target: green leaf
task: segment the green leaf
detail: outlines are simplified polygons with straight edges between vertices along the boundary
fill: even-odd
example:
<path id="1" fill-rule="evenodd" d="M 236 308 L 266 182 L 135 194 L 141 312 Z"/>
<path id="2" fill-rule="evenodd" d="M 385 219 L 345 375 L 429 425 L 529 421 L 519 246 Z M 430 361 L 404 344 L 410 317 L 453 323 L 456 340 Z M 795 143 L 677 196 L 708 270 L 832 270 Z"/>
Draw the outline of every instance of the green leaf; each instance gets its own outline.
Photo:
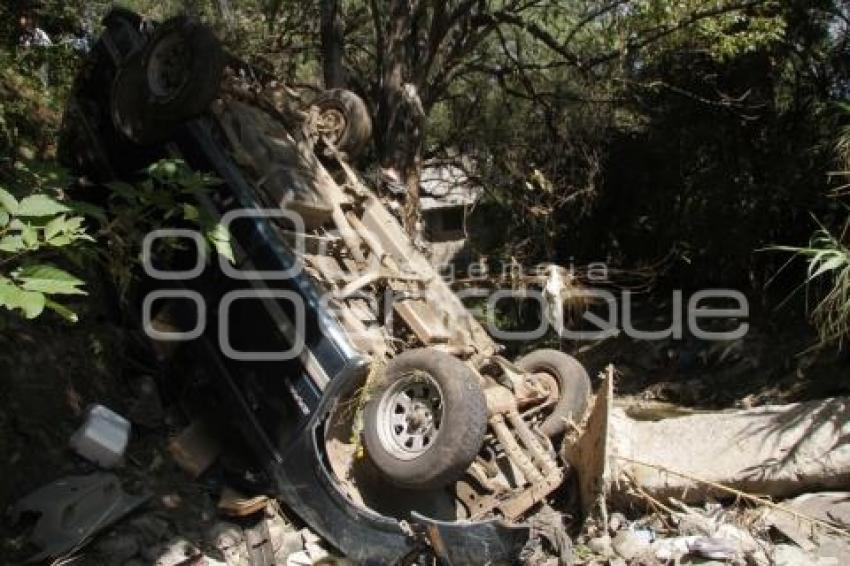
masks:
<path id="1" fill-rule="evenodd" d="M 194 205 L 188 204 L 183 204 L 183 217 L 185 220 L 194 221 L 199 219 L 200 215 L 198 209 Z"/>
<path id="2" fill-rule="evenodd" d="M 0 251 L 11 253 L 19 252 L 26 247 L 21 236 L 19 235 L 7 235 L 0 239 Z"/>
<path id="3" fill-rule="evenodd" d="M 837 255 L 825 260 L 819 267 L 809 278 L 813 279 L 825 273 L 834 271 L 846 265 L 848 259 L 843 255 Z M 815 264 L 813 261 L 813 267 Z"/>
<path id="4" fill-rule="evenodd" d="M 219 223 L 218 223 L 206 232 L 206 236 L 208 240 L 213 246 L 218 254 L 223 256 L 228 259 L 231 263 L 235 263 L 235 259 L 231 243 L 231 235 L 225 226 Z"/>
<path id="5" fill-rule="evenodd" d="M 17 199 L 7 191 L 4 189 L 0 188 L 0 206 L 10 213 L 14 215 L 17 211 L 19 205 Z"/>
<path id="6" fill-rule="evenodd" d="M 10 221 L 10 217 L 8 212 L 4 210 L 0 210 L 0 228 L 6 227 Z"/>
<path id="7" fill-rule="evenodd" d="M 218 254 L 225 257 L 231 264 L 235 264 L 235 259 L 232 247 L 229 241 L 226 242 L 217 240 L 212 242 L 215 249 Z"/>
<path id="8" fill-rule="evenodd" d="M 66 221 L 65 215 L 60 215 L 53 219 L 47 223 L 44 229 L 44 236 L 46 240 L 50 240 L 50 239 L 64 231 L 65 231 Z"/>
<path id="9" fill-rule="evenodd" d="M 53 247 L 63 247 L 70 244 L 74 241 L 71 236 L 65 235 L 58 235 L 47 241 L 47 244 Z M 86 239 L 90 239 L 87 236 Z"/>
<path id="10" fill-rule="evenodd" d="M 44 194 L 37 194 L 26 197 L 20 201 L 17 211 L 17 216 L 28 217 L 50 216 L 66 212 L 70 210 L 67 206 L 59 202 Z"/>
<path id="11" fill-rule="evenodd" d="M 12 273 L 12 277 L 21 284 L 22 288 L 28 291 L 35 291 L 48 294 L 87 294 L 82 290 L 77 288 L 85 283 L 84 282 L 63 270 L 51 265 L 41 264 L 26 266 L 21 268 Z"/>
<path id="12" fill-rule="evenodd" d="M 152 177 L 162 180 L 167 180 L 174 177 L 180 170 L 182 165 L 184 168 L 182 161 L 173 159 L 163 159 L 150 165 L 147 169 L 147 173 Z"/>
<path id="13" fill-rule="evenodd" d="M 67 219 L 65 223 L 65 232 L 75 232 L 80 231 L 84 221 L 84 218 L 80 216 L 75 216 Z"/>
<path id="14" fill-rule="evenodd" d="M 53 247 L 61 247 L 80 240 L 93 241 L 95 240 L 86 233 L 82 227 L 84 221 L 83 217 L 77 216 L 67 218 L 64 214 L 52 219 L 44 225 L 44 243 Z M 37 233 L 33 233 L 33 230 L 22 224 L 19 228 L 24 236 L 24 243 L 33 246 L 37 243 Z"/>
<path id="15" fill-rule="evenodd" d="M 47 298 L 45 300 L 45 306 L 58 314 L 63 318 L 68 321 L 72 323 L 77 323 L 79 318 L 77 314 L 68 308 L 51 300 Z"/>
<path id="16" fill-rule="evenodd" d="M 25 318 L 32 319 L 36 317 L 43 311 L 45 305 L 45 296 L 41 293 L 24 290 L 7 281 L 0 281 L 0 306 L 3 306 L 10 310 L 18 309 L 23 311 Z"/>
<path id="17" fill-rule="evenodd" d="M 38 244 L 38 234 L 36 229 L 29 225 L 25 225 L 21 231 L 21 236 L 24 244 L 29 248 L 36 248 Z"/>

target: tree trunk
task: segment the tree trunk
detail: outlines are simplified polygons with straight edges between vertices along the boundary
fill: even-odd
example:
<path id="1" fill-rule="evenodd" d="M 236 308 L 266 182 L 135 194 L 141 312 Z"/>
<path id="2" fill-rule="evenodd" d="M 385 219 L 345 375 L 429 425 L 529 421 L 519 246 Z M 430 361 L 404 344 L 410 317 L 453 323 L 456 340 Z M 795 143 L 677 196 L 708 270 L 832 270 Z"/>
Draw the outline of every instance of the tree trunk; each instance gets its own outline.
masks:
<path id="1" fill-rule="evenodd" d="M 407 188 L 407 192 L 404 210 L 404 220 L 405 228 L 410 236 L 417 236 L 420 230 L 420 185 L 422 164 L 421 153 L 422 142 L 419 141 L 414 153 L 410 158 L 411 164 L 405 175 L 405 180 Z"/>
<path id="2" fill-rule="evenodd" d="M 341 88 L 347 86 L 343 64 L 344 46 L 344 31 L 340 9 L 340 0 L 321 0 L 320 6 L 321 14 L 321 45 L 323 61 L 323 69 L 325 88 Z"/>
<path id="3" fill-rule="evenodd" d="M 409 83 L 405 83 L 397 90 L 389 90 L 385 88 L 386 109 L 389 119 L 383 126 L 383 136 L 384 142 L 381 160 L 383 167 L 395 169 L 400 176 L 407 190 L 404 205 L 404 225 L 409 234 L 415 235 L 419 217 L 419 197 L 426 116 L 415 87 Z"/>
<path id="4" fill-rule="evenodd" d="M 221 20 L 223 21 L 228 34 L 231 34 L 235 28 L 236 23 L 235 16 L 230 0 L 216 0 L 216 3 Z"/>
<path id="5" fill-rule="evenodd" d="M 378 143 L 382 167 L 395 169 L 408 190 L 404 205 L 404 225 L 409 234 L 416 235 L 419 215 L 419 184 L 421 175 L 422 155 L 426 117 L 419 93 L 411 82 L 405 82 L 405 74 L 409 71 L 407 60 L 413 46 L 409 44 L 415 40 L 410 33 L 411 22 L 410 3 L 406 0 L 393 0 L 390 9 L 386 39 L 386 49 L 381 86 L 378 115 Z"/>

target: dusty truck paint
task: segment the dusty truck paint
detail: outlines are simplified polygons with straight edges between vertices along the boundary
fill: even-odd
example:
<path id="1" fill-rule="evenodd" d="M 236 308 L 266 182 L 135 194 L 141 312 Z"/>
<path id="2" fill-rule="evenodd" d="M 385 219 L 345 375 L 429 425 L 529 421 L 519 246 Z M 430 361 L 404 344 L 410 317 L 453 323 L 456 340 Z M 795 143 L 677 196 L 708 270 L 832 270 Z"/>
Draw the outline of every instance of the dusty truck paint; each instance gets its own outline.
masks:
<path id="1" fill-rule="evenodd" d="M 227 305 L 227 317 L 209 316 L 198 344 L 199 359 L 217 379 L 219 396 L 263 461 L 280 499 L 311 527 L 354 560 L 390 564 L 428 548 L 450 562 L 512 563 L 531 534 L 524 521 L 561 483 L 565 471 L 555 456 L 554 440 L 539 432 L 542 421 L 580 416 L 563 413 L 561 400 L 572 394 L 559 374 L 525 372 L 497 355 L 499 348 L 410 240 L 385 202 L 366 186 L 330 140 L 322 140 L 321 107 L 294 113 L 247 89 L 234 78 L 245 66 L 225 56 L 232 71 L 207 109 L 187 116 L 175 102 L 187 96 L 141 96 L 151 42 L 164 41 L 162 29 L 186 31 L 188 44 L 213 48 L 209 34 L 184 18 L 160 28 L 125 10 L 114 10 L 105 19 L 106 28 L 76 86 L 67 115 L 77 151 L 73 166 L 96 180 L 132 179 L 137 170 L 163 157 L 180 158 L 195 170 L 211 173 L 224 181 L 202 203 L 215 218 L 241 217 L 230 228 L 238 267 L 264 273 L 304 268 L 286 277 L 245 278 L 232 276 L 228 262 L 210 262 L 198 277 L 182 281 L 176 287 L 199 293 L 208 305 Z M 356 398 L 363 385 L 381 397 L 382 364 L 413 348 L 427 348 L 458 360 L 475 376 L 469 386 L 480 390 L 487 407 L 481 414 L 482 435 L 456 481 L 438 490 L 453 510 L 449 517 L 426 518 L 413 506 L 390 514 L 379 508 L 368 486 L 350 481 L 348 472 L 370 465 L 369 458 L 350 457 L 356 446 L 336 443 L 349 457 L 343 470 L 330 444 L 341 426 L 350 433 L 353 416 L 342 417 L 338 407 Z M 208 92 L 219 56 L 187 68 Z M 304 226 L 296 231 L 277 222 L 268 211 L 298 211 Z M 397 296 L 386 317 L 368 299 L 379 288 Z M 295 357 L 258 359 L 243 353 L 281 351 L 299 342 L 303 344 Z M 444 448 L 453 437 L 452 430 L 440 436 Z M 292 240 L 307 242 L 303 250 L 292 246 Z M 300 311 L 283 296 L 298 298 Z M 491 519 L 497 514 L 517 523 Z M 258 301 L 233 300 L 258 295 Z"/>

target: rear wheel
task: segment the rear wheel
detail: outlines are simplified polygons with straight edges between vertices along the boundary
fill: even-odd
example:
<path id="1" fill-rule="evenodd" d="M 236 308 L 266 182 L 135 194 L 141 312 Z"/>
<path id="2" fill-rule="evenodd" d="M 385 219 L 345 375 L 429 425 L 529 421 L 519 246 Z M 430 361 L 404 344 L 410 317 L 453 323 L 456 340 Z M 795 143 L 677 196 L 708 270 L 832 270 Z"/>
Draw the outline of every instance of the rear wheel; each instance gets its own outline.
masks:
<path id="1" fill-rule="evenodd" d="M 475 458 L 483 443 L 487 422 L 486 402 L 477 376 L 471 368 L 449 354 L 429 349 L 418 349 L 402 353 L 388 363 L 384 382 L 370 398 L 364 410 L 364 443 L 369 457 L 387 479 L 399 486 L 414 489 L 431 489 L 446 486 L 459 478 Z"/>
<path id="2" fill-rule="evenodd" d="M 559 391 L 559 398 L 552 411 L 541 424 L 540 431 L 547 436 L 551 437 L 556 436 L 564 432 L 569 421 L 579 422 L 583 417 L 587 408 L 589 397 L 591 393 L 591 383 L 586 371 L 580 362 L 573 357 L 561 351 L 550 349 L 541 349 L 532 352 L 516 361 L 516 366 L 527 373 L 545 373 L 555 378 L 557 382 Z"/>

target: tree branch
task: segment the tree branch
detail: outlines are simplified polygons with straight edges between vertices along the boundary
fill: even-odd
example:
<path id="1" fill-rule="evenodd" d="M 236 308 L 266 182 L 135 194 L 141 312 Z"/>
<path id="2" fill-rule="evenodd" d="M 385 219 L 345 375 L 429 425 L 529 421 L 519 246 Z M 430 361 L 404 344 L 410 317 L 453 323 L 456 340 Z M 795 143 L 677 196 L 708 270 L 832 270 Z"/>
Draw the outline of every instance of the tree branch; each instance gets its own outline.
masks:
<path id="1" fill-rule="evenodd" d="M 568 33 L 566 38 L 563 43 L 565 45 L 569 45 L 572 41 L 577 33 L 586 26 L 601 16 L 617 8 L 622 5 L 630 3 L 632 0 L 614 0 L 614 1 L 591 11 L 576 23 Z"/>
<path id="2" fill-rule="evenodd" d="M 375 76 L 379 77 L 383 77 L 385 41 L 381 15 L 379 4 L 379 0 L 370 0 L 369 5 L 371 15 L 373 24 L 373 29 L 375 37 L 375 48 L 376 58 L 375 62 L 376 68 L 376 72 Z"/>
<path id="3" fill-rule="evenodd" d="M 637 51 L 670 35 L 693 25 L 703 20 L 734 12 L 756 7 L 764 4 L 769 0 L 752 0 L 748 1 L 695 12 L 688 17 L 671 26 L 665 27 L 640 39 L 628 43 L 626 47 L 627 51 Z M 614 60 L 622 54 L 622 50 L 617 50 L 591 60 L 585 63 L 585 67 L 594 67 Z"/>
<path id="4" fill-rule="evenodd" d="M 577 56 L 568 50 L 566 46 L 560 42 L 549 32 L 537 24 L 532 22 L 527 21 L 515 14 L 504 11 L 499 11 L 492 14 L 492 19 L 497 23 L 502 23 L 514 26 L 524 30 L 530 35 L 561 56 L 564 60 L 577 67 L 582 67 L 581 62 Z"/>

